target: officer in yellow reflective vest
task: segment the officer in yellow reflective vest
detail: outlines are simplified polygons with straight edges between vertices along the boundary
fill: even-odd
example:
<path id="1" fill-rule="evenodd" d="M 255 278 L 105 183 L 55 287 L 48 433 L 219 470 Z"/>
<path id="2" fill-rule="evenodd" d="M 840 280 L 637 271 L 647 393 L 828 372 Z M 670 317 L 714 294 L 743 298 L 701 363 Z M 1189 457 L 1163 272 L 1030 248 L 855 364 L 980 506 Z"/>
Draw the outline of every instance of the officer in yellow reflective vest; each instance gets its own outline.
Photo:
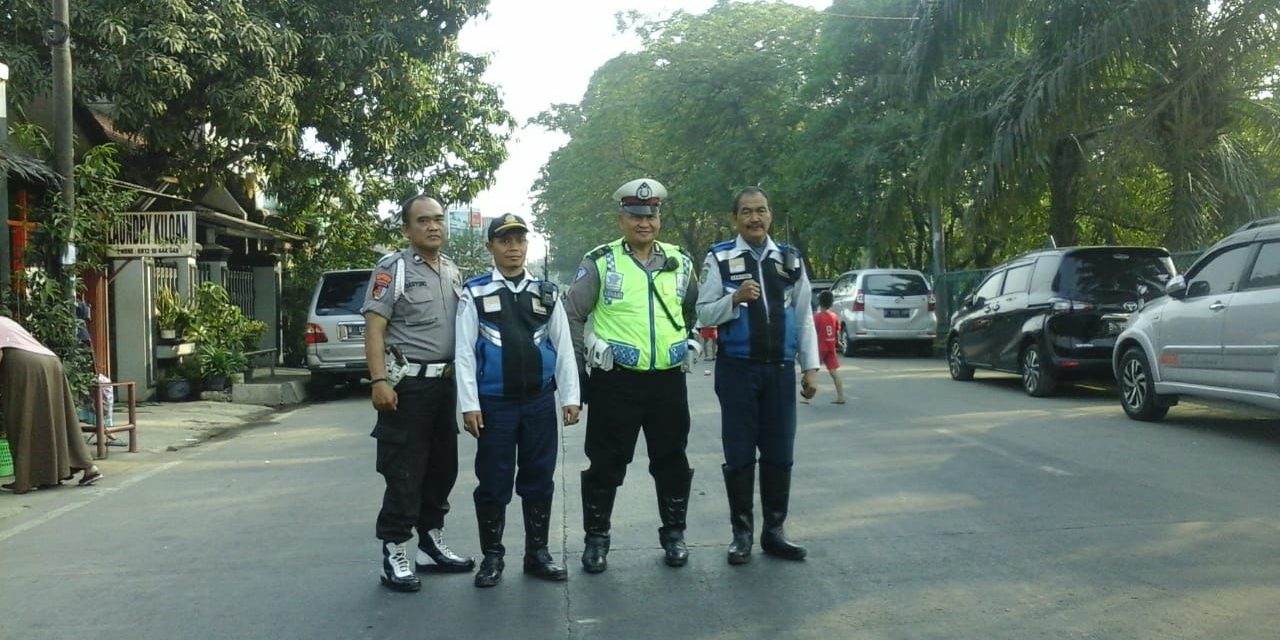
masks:
<path id="1" fill-rule="evenodd" d="M 679 567 L 688 562 L 684 534 L 692 475 L 685 452 L 690 425 L 685 374 L 697 357 L 698 343 L 692 329 L 698 290 L 692 259 L 677 246 L 656 240 L 661 226 L 659 209 L 667 191 L 660 182 L 646 177 L 626 183 L 613 194 L 620 207 L 618 218 L 624 237 L 591 250 L 580 265 L 564 305 L 584 376 L 584 397 L 589 403 L 584 450 L 591 464 L 581 475 L 585 541 L 582 563 L 588 574 L 605 571 L 610 541 L 610 520 L 617 489 L 622 484 L 641 429 L 645 432 L 650 474 L 654 477 L 661 521 L 659 537 L 667 566 Z"/>

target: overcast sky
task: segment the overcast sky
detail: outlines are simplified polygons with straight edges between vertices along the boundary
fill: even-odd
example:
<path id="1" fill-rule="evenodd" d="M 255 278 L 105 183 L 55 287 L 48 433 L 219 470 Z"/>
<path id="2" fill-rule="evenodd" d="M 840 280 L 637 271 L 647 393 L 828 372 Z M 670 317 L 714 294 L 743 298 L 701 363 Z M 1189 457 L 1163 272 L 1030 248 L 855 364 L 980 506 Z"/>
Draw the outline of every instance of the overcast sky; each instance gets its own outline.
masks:
<path id="1" fill-rule="evenodd" d="M 509 157 L 497 173 L 496 186 L 478 196 L 472 203 L 487 217 L 509 212 L 527 215 L 531 207 L 530 190 L 541 166 L 548 160 L 550 153 L 567 142 L 567 138 L 533 126 L 523 126 L 527 120 L 556 103 L 576 103 L 581 100 L 593 72 L 610 58 L 639 45 L 634 38 L 617 34 L 615 14 L 635 10 L 651 17 L 666 17 L 678 9 L 699 14 L 713 5 L 715 0 L 489 0 L 489 18 L 481 18 L 465 25 L 460 38 L 462 48 L 470 53 L 491 55 L 491 62 L 485 79 L 501 89 L 506 106 L 520 125 L 508 147 Z M 830 0 L 787 0 L 793 4 L 822 8 L 830 6 Z M 610 192 L 618 185 L 600 185 L 601 192 Z"/>

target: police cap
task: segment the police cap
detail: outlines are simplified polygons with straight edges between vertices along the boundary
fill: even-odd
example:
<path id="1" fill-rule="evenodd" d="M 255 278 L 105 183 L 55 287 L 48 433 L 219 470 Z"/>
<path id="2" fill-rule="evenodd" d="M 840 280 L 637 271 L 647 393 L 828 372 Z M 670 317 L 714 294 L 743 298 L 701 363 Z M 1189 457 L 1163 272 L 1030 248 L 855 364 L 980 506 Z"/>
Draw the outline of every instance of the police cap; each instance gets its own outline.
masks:
<path id="1" fill-rule="evenodd" d="M 658 181 L 648 178 L 642 178 L 627 182 L 617 189 L 613 196 L 625 212 L 635 215 L 644 215 L 649 216 L 658 214 L 661 203 L 667 196 L 666 188 Z"/>
<path id="2" fill-rule="evenodd" d="M 491 241 L 498 237 L 504 236 L 513 232 L 528 232 L 529 228 L 523 219 L 519 216 L 513 214 L 507 213 L 492 220 L 488 228 L 487 235 L 487 239 Z"/>

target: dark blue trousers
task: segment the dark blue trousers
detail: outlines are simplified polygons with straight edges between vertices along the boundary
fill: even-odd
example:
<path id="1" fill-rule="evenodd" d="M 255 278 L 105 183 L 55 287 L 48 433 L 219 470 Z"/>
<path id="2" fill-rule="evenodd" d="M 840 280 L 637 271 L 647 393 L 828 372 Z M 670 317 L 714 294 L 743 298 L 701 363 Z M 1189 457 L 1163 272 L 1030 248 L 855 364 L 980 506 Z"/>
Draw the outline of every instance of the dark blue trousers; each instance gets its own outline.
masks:
<path id="1" fill-rule="evenodd" d="M 715 390 L 720 400 L 722 420 L 722 441 L 726 465 L 732 471 L 755 465 L 757 450 L 761 462 L 788 468 L 792 467 L 796 429 L 796 372 L 793 364 L 763 363 L 722 355 L 716 358 Z"/>
<path id="2" fill-rule="evenodd" d="M 554 476 L 558 447 L 558 422 L 554 391 L 547 391 L 531 398 L 515 399 L 482 395 L 480 401 L 484 427 L 479 436 L 475 461 L 475 472 L 479 483 L 473 495 L 477 504 L 507 505 L 511 502 L 514 482 L 515 493 L 528 502 L 551 502 L 554 494 Z"/>

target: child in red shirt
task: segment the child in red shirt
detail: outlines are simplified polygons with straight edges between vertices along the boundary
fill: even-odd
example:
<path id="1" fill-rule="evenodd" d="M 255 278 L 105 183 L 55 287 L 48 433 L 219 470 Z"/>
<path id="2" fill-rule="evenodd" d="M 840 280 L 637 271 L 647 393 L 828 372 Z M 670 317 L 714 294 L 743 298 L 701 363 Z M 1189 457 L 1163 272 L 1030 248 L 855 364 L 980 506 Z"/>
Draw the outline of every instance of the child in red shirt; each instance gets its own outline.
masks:
<path id="1" fill-rule="evenodd" d="M 845 404 L 842 382 L 836 371 L 839 367 L 839 362 L 837 354 L 837 332 L 841 330 L 838 316 L 830 310 L 833 303 L 833 297 L 830 291 L 824 291 L 819 294 L 819 311 L 813 316 L 818 339 L 820 360 L 826 368 L 831 376 L 836 390 L 836 399 L 832 402 L 839 404 Z"/>

